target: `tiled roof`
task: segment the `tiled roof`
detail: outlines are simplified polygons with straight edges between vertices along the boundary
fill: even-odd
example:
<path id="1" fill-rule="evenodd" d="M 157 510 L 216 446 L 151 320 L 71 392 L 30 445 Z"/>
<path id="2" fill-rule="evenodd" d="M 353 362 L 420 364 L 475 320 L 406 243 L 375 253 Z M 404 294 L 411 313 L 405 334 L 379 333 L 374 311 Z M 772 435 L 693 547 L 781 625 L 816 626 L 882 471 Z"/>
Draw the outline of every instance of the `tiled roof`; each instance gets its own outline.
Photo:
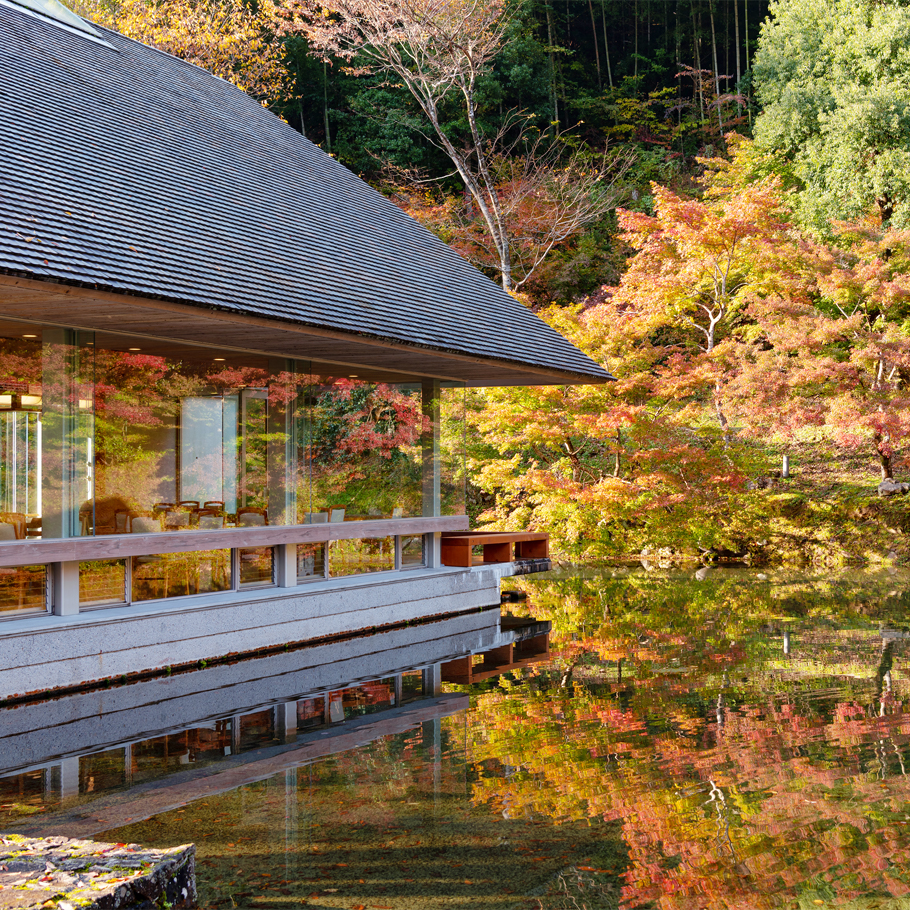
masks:
<path id="1" fill-rule="evenodd" d="M 179 59 L 102 29 L 103 43 L 0 2 L 0 270 L 50 281 L 67 282 L 259 316 L 463 354 L 564 371 L 568 377 L 606 379 L 607 373 L 419 224 L 329 156 L 232 85 Z"/>

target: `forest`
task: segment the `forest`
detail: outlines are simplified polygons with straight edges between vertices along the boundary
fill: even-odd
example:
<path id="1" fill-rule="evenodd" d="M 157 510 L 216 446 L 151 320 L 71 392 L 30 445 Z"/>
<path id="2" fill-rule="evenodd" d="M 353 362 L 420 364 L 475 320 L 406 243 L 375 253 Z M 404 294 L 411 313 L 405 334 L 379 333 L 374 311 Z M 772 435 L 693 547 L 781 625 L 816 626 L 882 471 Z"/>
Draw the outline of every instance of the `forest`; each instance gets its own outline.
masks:
<path id="1" fill-rule="evenodd" d="M 562 557 L 742 558 L 758 562 L 899 562 L 909 558 L 905 439 L 910 418 L 910 4 L 901 0 L 400 0 L 391 5 L 375 0 L 75 0 L 78 13 L 193 62 L 235 83 L 401 206 L 612 372 L 617 381 L 606 385 L 468 390 L 467 460 L 470 512 L 478 525 L 549 530 Z"/>

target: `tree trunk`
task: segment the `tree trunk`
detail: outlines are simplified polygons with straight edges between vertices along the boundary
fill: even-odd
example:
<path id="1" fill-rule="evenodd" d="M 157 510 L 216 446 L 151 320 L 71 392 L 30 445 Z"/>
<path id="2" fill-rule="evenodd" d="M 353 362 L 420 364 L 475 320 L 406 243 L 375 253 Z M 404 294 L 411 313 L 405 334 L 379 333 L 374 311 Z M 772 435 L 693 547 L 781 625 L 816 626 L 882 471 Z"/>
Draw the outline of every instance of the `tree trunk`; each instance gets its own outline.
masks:
<path id="1" fill-rule="evenodd" d="M 613 84 L 611 68 L 611 64 L 609 50 L 609 44 L 605 13 L 606 0 L 601 0 L 602 22 L 605 46 L 605 62 L 607 71 L 608 85 L 612 90 Z"/>
<path id="2" fill-rule="evenodd" d="M 724 132 L 720 101 L 719 68 L 718 59 L 714 16 L 713 9 L 713 0 L 709 0 L 709 18 L 711 29 L 713 62 L 715 74 L 715 87 L 718 119 L 721 139 L 722 140 Z"/>
<path id="3" fill-rule="evenodd" d="M 328 108 L 327 72 L 327 63 L 324 63 L 324 121 L 325 137 L 326 151 L 331 153 L 331 145 L 330 128 Z"/>
<path id="4" fill-rule="evenodd" d="M 592 35 L 594 43 L 595 56 L 599 91 L 602 90 L 602 76 L 599 49 L 599 43 L 596 26 L 592 0 L 588 0 L 589 11 L 592 27 Z"/>
<path id="5" fill-rule="evenodd" d="M 890 441 L 889 437 L 876 431 L 874 438 L 876 454 L 879 459 L 882 480 L 893 479 L 893 455 L 888 444 Z"/>
<path id="6" fill-rule="evenodd" d="M 695 10 L 694 2 L 691 7 L 691 11 L 693 31 L 693 45 L 695 61 L 695 67 L 697 75 L 697 82 L 695 87 L 698 97 L 701 121 L 704 122 L 705 117 L 704 104 L 704 98 L 702 82 L 702 67 L 700 53 L 700 31 L 696 23 Z M 700 26 L 700 14 L 698 23 Z"/>
<path id="7" fill-rule="evenodd" d="M 639 0 L 635 0 L 634 11 L 635 26 L 634 39 L 634 77 L 637 81 L 638 71 L 639 37 Z"/>
<path id="8" fill-rule="evenodd" d="M 741 62 L 740 41 L 740 30 L 739 7 L 738 0 L 734 0 L 735 41 L 734 42 L 736 57 L 736 67 L 737 91 L 739 91 L 742 78 Z"/>
<path id="9" fill-rule="evenodd" d="M 621 429 L 617 428 L 616 434 L 617 438 L 617 444 L 615 462 L 614 472 L 613 476 L 617 478 L 621 477 L 621 464 L 622 442 Z"/>
<path id="10" fill-rule="evenodd" d="M 554 123 L 559 124 L 559 115 L 557 91 L 556 86 L 556 72 L 554 52 L 553 48 L 555 47 L 551 5 L 548 1 L 545 6 L 547 22 L 548 34 L 551 99 L 553 114 L 552 118 Z"/>

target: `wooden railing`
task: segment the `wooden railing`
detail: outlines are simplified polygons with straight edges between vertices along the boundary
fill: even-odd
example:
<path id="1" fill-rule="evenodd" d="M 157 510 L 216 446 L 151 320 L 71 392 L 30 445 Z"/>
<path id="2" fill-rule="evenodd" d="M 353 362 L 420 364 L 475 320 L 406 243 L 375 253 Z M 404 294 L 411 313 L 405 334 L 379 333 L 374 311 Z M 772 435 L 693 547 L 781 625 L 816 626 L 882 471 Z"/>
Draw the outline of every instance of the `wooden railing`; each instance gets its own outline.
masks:
<path id="1" fill-rule="evenodd" d="M 63 539 L 34 539 L 0 542 L 0 567 L 110 559 L 147 555 L 222 549 L 273 546 L 285 544 L 326 542 L 334 540 L 407 536 L 467 530 L 468 516 L 438 516 L 388 519 L 282 526 L 249 527 L 206 530 L 179 530 L 154 533 L 114 534 Z"/>

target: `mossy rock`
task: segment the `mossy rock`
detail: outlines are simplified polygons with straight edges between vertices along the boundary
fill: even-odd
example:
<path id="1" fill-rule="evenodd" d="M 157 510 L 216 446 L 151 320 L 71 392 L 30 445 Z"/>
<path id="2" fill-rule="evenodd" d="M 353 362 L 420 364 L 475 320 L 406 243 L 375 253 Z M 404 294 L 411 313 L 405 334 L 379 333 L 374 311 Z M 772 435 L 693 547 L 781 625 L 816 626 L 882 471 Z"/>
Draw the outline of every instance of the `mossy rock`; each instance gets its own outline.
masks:
<path id="1" fill-rule="evenodd" d="M 783 517 L 790 518 L 796 518 L 805 514 L 807 510 L 807 501 L 805 497 L 798 493 L 781 493 L 769 497 L 769 501 L 775 513 Z"/>

